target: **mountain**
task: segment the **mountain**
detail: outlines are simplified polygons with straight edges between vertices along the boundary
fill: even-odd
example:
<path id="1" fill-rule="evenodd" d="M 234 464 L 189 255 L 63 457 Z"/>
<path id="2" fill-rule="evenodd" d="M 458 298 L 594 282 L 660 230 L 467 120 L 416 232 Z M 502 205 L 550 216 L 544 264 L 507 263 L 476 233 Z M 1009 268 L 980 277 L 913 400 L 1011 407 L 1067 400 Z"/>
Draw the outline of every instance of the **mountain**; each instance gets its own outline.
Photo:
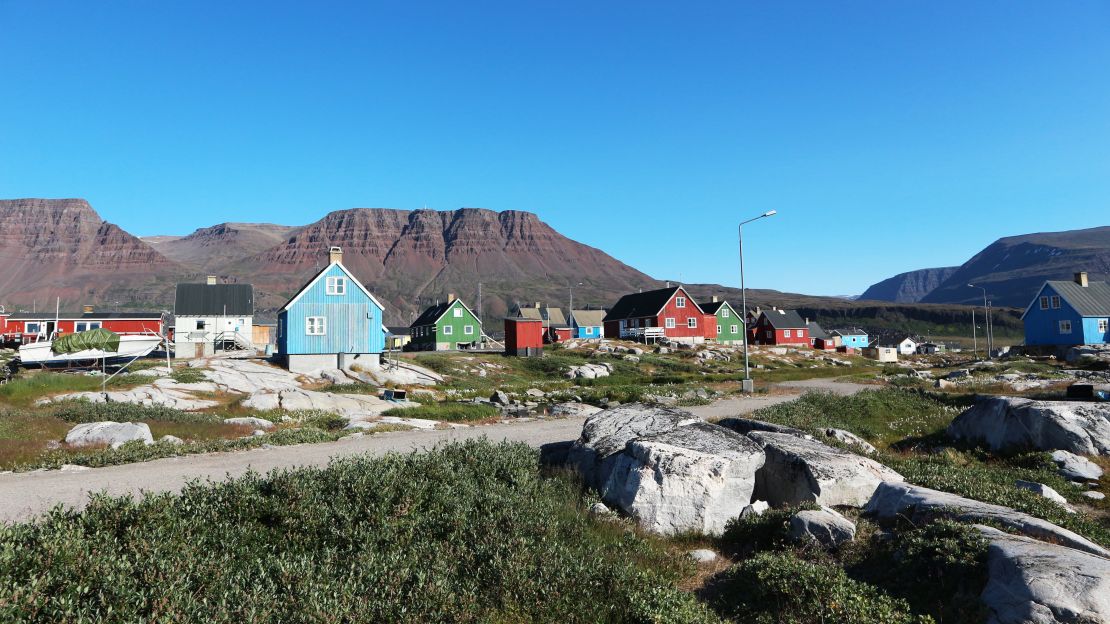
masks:
<path id="1" fill-rule="evenodd" d="M 903 273 L 874 284 L 867 289 L 858 299 L 904 303 L 915 303 L 920 301 L 953 274 L 959 267 L 938 268 L 924 269 Z"/>
<path id="2" fill-rule="evenodd" d="M 262 223 L 224 223 L 199 229 L 184 237 L 166 236 L 142 237 L 143 241 L 168 258 L 182 265 L 201 271 L 218 271 L 230 264 L 249 256 L 258 254 L 282 242 L 297 227 Z"/>
<path id="3" fill-rule="evenodd" d="M 969 283 L 985 286 L 994 306 L 1025 307 L 1046 279 L 1071 279 L 1075 272 L 1087 271 L 1091 280 L 1105 280 L 1110 278 L 1110 226 L 1089 229 L 1032 234 L 1002 238 L 988 246 L 961 266 L 945 281 L 921 300 L 928 303 L 982 304 L 982 293 L 981 289 L 968 287 Z"/>
<path id="4" fill-rule="evenodd" d="M 180 267 L 147 244 L 113 224 L 106 222 L 83 199 L 17 199 L 0 201 L 0 259 L 4 263 L 0 275 L 0 293 L 4 303 L 38 304 L 40 310 L 54 307 L 55 296 L 65 301 L 99 301 L 125 304 L 133 300 L 160 300 L 166 286 L 180 271 Z"/>

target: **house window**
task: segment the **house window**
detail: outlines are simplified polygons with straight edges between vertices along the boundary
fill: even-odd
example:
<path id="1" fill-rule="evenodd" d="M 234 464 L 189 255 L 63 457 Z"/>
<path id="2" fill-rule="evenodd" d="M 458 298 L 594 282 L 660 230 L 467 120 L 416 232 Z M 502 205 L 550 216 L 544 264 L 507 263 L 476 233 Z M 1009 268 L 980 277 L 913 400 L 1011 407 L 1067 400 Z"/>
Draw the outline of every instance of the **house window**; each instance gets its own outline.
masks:
<path id="1" fill-rule="evenodd" d="M 738 326 L 736 325 L 731 325 L 730 328 L 730 332 L 734 334 L 737 333 L 738 333 Z"/>
<path id="2" fill-rule="evenodd" d="M 464 334 L 469 335 L 473 335 L 474 333 L 474 327 L 471 325 L 466 325 L 464 328 Z"/>
<path id="3" fill-rule="evenodd" d="M 306 317 L 306 335 L 319 336 L 326 335 L 326 318 L 318 316 Z"/>
<path id="4" fill-rule="evenodd" d="M 666 317 L 665 320 L 665 328 L 669 328 L 668 329 L 676 327 L 675 318 L 671 317 Z"/>
<path id="5" fill-rule="evenodd" d="M 695 317 L 689 317 L 687 320 L 687 324 L 688 328 L 695 328 L 698 326 L 697 323 L 697 318 Z"/>
<path id="6" fill-rule="evenodd" d="M 720 334 L 722 333 L 722 326 L 718 324 L 717 327 L 717 333 Z"/>
<path id="7" fill-rule="evenodd" d="M 453 335 L 453 326 L 449 325 L 445 325 L 443 328 L 443 334 L 446 335 Z"/>
<path id="8" fill-rule="evenodd" d="M 1072 331 L 1071 320 L 1059 320 L 1059 334 L 1070 334 Z"/>
<path id="9" fill-rule="evenodd" d="M 97 329 L 101 327 L 101 322 L 76 322 L 75 325 L 75 332 L 79 332 L 88 331 L 93 329 Z"/>
<path id="10" fill-rule="evenodd" d="M 1097 325 L 1099 333 L 1106 333 L 1108 329 L 1108 319 L 1099 319 Z"/>
<path id="11" fill-rule="evenodd" d="M 765 337 L 769 340 L 773 338 L 773 331 L 768 329 L 765 333 Z"/>
<path id="12" fill-rule="evenodd" d="M 32 334 L 38 334 L 40 331 L 40 323 L 27 323 L 25 327 L 25 333 Z"/>
<path id="13" fill-rule="evenodd" d="M 206 321 L 204 320 L 197 320 L 196 323 L 196 330 L 201 331 L 205 330 L 206 328 Z"/>
<path id="14" fill-rule="evenodd" d="M 461 308 L 457 307 L 453 310 L 453 316 L 456 318 L 462 318 L 463 316 L 463 311 Z"/>
<path id="15" fill-rule="evenodd" d="M 722 317 L 727 318 L 731 317 L 730 316 L 730 312 L 728 307 L 727 306 L 723 308 L 722 313 Z"/>
<path id="16" fill-rule="evenodd" d="M 345 295 L 346 290 L 347 280 L 345 277 L 326 277 L 326 295 Z"/>
<path id="17" fill-rule="evenodd" d="M 1040 309 L 1045 310 L 1049 309 L 1049 296 L 1040 296 Z"/>
<path id="18" fill-rule="evenodd" d="M 1052 296 L 1051 301 L 1051 305 L 1052 309 L 1058 309 L 1061 307 L 1060 298 L 1059 296 Z"/>
<path id="19" fill-rule="evenodd" d="M 792 337 L 792 331 L 788 329 L 786 330 L 784 330 L 784 336 L 785 338 L 789 338 Z"/>
<path id="20" fill-rule="evenodd" d="M 679 308 L 685 308 L 686 306 L 686 298 L 684 297 L 676 297 L 676 307 Z"/>

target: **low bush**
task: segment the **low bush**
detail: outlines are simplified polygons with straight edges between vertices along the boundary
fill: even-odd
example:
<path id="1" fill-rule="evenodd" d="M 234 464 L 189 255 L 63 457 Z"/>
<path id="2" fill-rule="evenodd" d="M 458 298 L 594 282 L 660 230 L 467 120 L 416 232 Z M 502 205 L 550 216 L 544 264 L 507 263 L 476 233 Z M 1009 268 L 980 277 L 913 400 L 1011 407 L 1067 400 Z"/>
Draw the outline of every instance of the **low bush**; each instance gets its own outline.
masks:
<path id="1" fill-rule="evenodd" d="M 175 381 L 183 384 L 198 383 L 208 381 L 203 369 L 186 366 L 180 367 L 174 369 L 170 376 Z"/>
<path id="2" fill-rule="evenodd" d="M 835 622 L 839 624 L 925 624 L 933 621 L 928 617 L 913 614 L 910 605 L 903 600 L 888 595 L 875 586 L 849 578 L 843 569 L 831 563 L 806 561 L 790 551 L 763 552 L 734 566 L 725 572 L 717 585 L 713 605 L 719 613 L 736 621 L 763 624 L 823 624 Z"/>
<path id="3" fill-rule="evenodd" d="M 0 621 L 43 622 L 65 621 L 126 622 L 143 621 L 260 622 L 715 622 L 720 621 L 692 596 L 674 588 L 693 565 L 668 554 L 660 544 L 588 518 L 578 501 L 578 484 L 561 478 L 541 478 L 536 453 L 524 446 L 474 441 L 420 454 L 339 460 L 324 469 L 302 469 L 245 477 L 218 484 L 189 484 L 180 495 L 152 495 L 140 501 L 96 496 L 82 513 L 57 509 L 38 522 L 0 527 Z"/>
<path id="4" fill-rule="evenodd" d="M 383 412 L 383 416 L 392 416 L 406 418 L 417 418 L 450 422 L 472 422 L 486 420 L 500 416 L 500 411 L 492 405 L 484 403 L 469 403 L 446 402 L 431 404 L 423 404 L 413 407 L 400 407 L 392 408 Z"/>
<path id="5" fill-rule="evenodd" d="M 53 416 L 72 423 L 84 423 L 104 421 L 125 422 L 157 422 L 202 423 L 219 422 L 221 418 L 212 414 L 187 412 L 163 406 L 147 406 L 129 403 L 96 403 L 80 400 L 58 402 L 53 409 Z"/>
<path id="6" fill-rule="evenodd" d="M 718 540 L 722 550 L 741 556 L 747 556 L 757 552 L 772 550 L 780 550 L 788 546 L 788 541 L 790 518 L 798 511 L 805 509 L 819 509 L 816 504 L 806 504 L 795 508 L 771 509 L 758 516 L 754 514 L 729 521 L 723 534 Z"/>

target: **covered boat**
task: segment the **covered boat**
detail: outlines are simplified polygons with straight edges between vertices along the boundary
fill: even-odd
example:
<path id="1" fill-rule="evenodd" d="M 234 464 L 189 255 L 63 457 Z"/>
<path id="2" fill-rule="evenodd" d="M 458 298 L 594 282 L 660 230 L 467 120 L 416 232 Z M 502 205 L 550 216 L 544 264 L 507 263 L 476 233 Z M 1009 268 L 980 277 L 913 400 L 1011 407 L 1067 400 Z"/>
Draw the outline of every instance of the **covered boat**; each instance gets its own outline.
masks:
<path id="1" fill-rule="evenodd" d="M 145 356 L 153 352 L 163 340 L 161 336 L 152 333 L 140 334 L 118 334 L 109 330 L 100 328 L 66 335 L 53 340 L 46 340 L 19 346 L 19 361 L 24 365 L 57 366 L 84 366 L 100 363 L 101 359 L 108 362 L 125 361 Z"/>

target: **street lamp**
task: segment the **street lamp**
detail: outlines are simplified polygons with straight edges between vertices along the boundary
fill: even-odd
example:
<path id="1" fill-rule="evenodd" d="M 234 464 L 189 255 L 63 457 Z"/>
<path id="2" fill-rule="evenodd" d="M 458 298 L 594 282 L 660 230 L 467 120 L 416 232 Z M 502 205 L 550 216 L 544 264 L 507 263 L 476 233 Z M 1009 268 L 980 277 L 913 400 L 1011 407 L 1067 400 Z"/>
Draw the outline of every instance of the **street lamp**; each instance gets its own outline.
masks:
<path id="1" fill-rule="evenodd" d="M 746 291 L 743 252 L 742 233 L 742 226 L 748 223 L 777 214 L 777 210 L 770 210 L 758 216 L 742 222 L 738 225 L 738 233 L 740 268 L 742 295 L 742 317 L 744 329 L 744 378 L 742 382 L 742 391 L 749 393 L 754 392 L 754 383 L 750 376 L 749 357 L 749 345 L 750 335 L 748 323 L 748 311 L 746 303 Z"/>
<path id="2" fill-rule="evenodd" d="M 986 350 L 987 360 L 991 359 L 992 343 L 992 336 L 990 330 L 990 317 L 987 299 L 987 293 L 985 287 L 975 285 L 969 283 L 968 286 L 972 288 L 978 288 L 982 290 L 983 296 L 984 313 L 986 332 Z"/>

